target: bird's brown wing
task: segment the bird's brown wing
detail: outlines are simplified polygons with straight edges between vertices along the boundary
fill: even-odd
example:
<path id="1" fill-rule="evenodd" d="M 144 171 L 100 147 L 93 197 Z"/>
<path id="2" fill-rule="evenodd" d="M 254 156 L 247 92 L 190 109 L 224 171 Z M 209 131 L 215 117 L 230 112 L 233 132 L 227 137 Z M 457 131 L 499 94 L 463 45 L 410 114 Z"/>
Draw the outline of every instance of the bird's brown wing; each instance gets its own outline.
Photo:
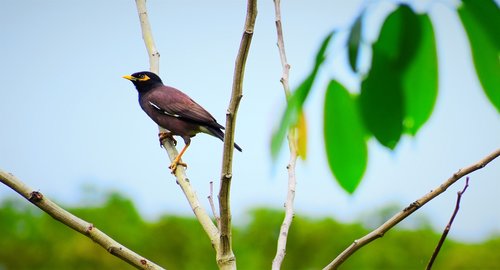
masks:
<path id="1" fill-rule="evenodd" d="M 157 89 L 152 90 L 148 98 L 149 105 L 162 113 L 187 121 L 203 125 L 220 128 L 224 128 L 219 124 L 217 123 L 215 118 L 207 111 L 188 96 L 182 92 L 172 87 L 166 86 L 162 86 Z"/>

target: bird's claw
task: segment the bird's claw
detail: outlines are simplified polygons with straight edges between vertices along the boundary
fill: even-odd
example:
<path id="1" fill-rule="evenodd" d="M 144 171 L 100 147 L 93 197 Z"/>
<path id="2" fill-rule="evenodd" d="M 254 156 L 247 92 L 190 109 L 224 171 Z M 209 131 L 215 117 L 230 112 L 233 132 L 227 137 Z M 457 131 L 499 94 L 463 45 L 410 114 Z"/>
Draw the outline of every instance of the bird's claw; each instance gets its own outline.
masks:
<path id="1" fill-rule="evenodd" d="M 179 161 L 174 161 L 174 163 L 173 161 L 169 167 L 169 170 L 170 168 L 172 174 L 175 174 L 176 170 L 178 165 L 185 166 L 183 167 L 187 168 L 187 164 L 183 162 Z"/>
<path id="2" fill-rule="evenodd" d="M 172 140 L 172 141 L 175 147 L 177 145 L 177 141 L 173 138 L 173 135 L 169 132 L 159 132 L 158 136 L 159 138 L 160 146 L 163 147 L 163 141 L 168 138 L 168 139 Z"/>

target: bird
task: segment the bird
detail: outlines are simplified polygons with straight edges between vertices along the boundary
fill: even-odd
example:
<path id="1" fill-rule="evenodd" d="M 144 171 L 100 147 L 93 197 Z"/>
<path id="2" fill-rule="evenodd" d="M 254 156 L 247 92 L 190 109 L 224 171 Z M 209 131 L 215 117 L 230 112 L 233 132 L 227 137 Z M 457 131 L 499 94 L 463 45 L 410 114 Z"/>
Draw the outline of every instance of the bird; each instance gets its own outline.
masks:
<path id="1" fill-rule="evenodd" d="M 164 139 L 169 138 L 176 144 L 177 143 L 173 136 L 179 136 L 183 139 L 185 144 L 183 148 L 172 162 L 169 167 L 174 175 L 179 164 L 187 168 L 187 164 L 181 161 L 181 157 L 185 153 L 191 142 L 191 138 L 200 133 L 205 133 L 218 138 L 223 141 L 224 139 L 224 127 L 206 110 L 187 95 L 181 91 L 173 87 L 164 85 L 161 79 L 157 74 L 147 71 L 142 71 L 127 75 L 121 77 L 131 81 L 137 90 L 139 103 L 144 112 L 158 125 L 167 131 L 158 133 L 161 145 Z M 234 147 L 242 153 L 242 148 L 234 142 Z"/>

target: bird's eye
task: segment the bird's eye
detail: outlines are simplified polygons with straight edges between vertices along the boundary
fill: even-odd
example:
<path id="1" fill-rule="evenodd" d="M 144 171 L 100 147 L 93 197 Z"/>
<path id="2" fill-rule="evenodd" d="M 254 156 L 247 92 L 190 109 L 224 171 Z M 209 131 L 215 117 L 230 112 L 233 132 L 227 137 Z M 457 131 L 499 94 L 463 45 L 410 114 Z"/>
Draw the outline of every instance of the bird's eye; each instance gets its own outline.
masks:
<path id="1" fill-rule="evenodd" d="M 137 77 L 140 78 L 142 78 L 140 79 L 144 78 L 144 74 L 141 74 Z"/>

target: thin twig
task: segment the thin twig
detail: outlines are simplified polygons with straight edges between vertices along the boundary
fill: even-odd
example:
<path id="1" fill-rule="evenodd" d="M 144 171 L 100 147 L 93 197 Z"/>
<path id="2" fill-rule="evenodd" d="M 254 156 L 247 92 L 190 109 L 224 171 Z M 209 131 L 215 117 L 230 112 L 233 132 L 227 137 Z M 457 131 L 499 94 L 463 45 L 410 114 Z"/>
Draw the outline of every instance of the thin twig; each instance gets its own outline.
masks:
<path id="1" fill-rule="evenodd" d="M 248 0 L 247 5 L 247 9 L 244 30 L 241 41 L 235 64 L 231 97 L 226 116 L 226 130 L 224 140 L 224 148 L 222 161 L 221 180 L 219 195 L 220 228 L 219 226 L 221 248 L 217 260 L 220 269 L 236 269 L 236 260 L 232 250 L 231 235 L 231 222 L 230 199 L 230 187 L 232 176 L 232 163 L 234 147 L 234 136 L 237 113 L 243 91 L 243 84 L 245 65 L 254 31 L 255 22 L 257 14 L 257 0 Z"/>
<path id="2" fill-rule="evenodd" d="M 287 167 L 288 175 L 288 188 L 286 201 L 284 205 L 285 209 L 285 216 L 281 226 L 277 244 L 277 249 L 275 257 L 272 263 L 272 269 L 276 270 L 280 269 L 283 261 L 286 254 L 286 249 L 287 239 L 290 227 L 293 220 L 294 214 L 294 202 L 296 183 L 295 169 L 296 165 L 297 155 L 297 150 L 292 150 L 292 146 L 290 153 L 290 158 L 289 163 Z M 290 145 L 294 142 L 289 142 Z M 289 134 L 289 141 L 291 136 Z"/>
<path id="3" fill-rule="evenodd" d="M 277 251 L 272 263 L 272 269 L 276 270 L 280 269 L 286 253 L 286 248 L 287 238 L 294 214 L 294 201 L 296 185 L 296 177 L 295 173 L 296 161 L 298 156 L 297 149 L 297 135 L 296 128 L 294 127 L 289 130 L 288 137 L 290 156 L 289 163 L 287 167 L 288 175 L 288 183 L 287 196 L 285 204 L 285 216 L 280 229 L 279 237 L 277 243 Z M 280 82 L 282 83 L 287 100 L 290 95 L 289 82 L 289 74 L 290 66 L 287 61 L 283 34 L 280 5 L 280 0 L 274 0 L 275 14 L 275 21 L 277 33 L 277 42 L 282 68 L 282 75 Z"/>
<path id="4" fill-rule="evenodd" d="M 467 167 L 460 169 L 447 180 L 435 189 L 425 195 L 411 204 L 400 212 L 396 214 L 379 227 L 358 240 L 356 240 L 331 262 L 323 269 L 336 269 L 353 254 L 362 247 L 376 239 L 382 237 L 386 232 L 431 200 L 445 191 L 450 186 L 463 177 L 477 170 L 485 167 L 490 162 L 500 155 L 500 149 L 495 150 L 495 151 L 479 161 Z"/>
<path id="5" fill-rule="evenodd" d="M 426 268 L 428 270 L 430 270 L 447 236 L 450 230 L 454 220 L 459 210 L 462 196 L 465 192 L 469 186 L 469 177 L 466 177 L 466 182 L 464 187 L 461 191 L 457 192 L 457 198 L 455 208 L 451 217 L 447 225 L 444 230 L 442 235 L 434 251 Z"/>
<path id="6" fill-rule="evenodd" d="M 211 207 L 212 212 L 216 221 L 217 226 L 220 227 L 220 218 L 217 213 L 216 210 L 213 198 L 213 181 L 210 181 L 210 192 L 207 198 Z"/>
<path id="7" fill-rule="evenodd" d="M 91 239 L 105 249 L 110 253 L 133 266 L 139 269 L 164 269 L 127 248 L 101 231 L 92 224 L 75 216 L 62 208 L 53 202 L 41 193 L 32 189 L 26 185 L 20 180 L 13 175 L 0 170 L 0 181 L 18 193 L 30 202 L 48 214 L 56 220 Z"/>
<path id="8" fill-rule="evenodd" d="M 288 98 L 291 94 L 289 86 L 289 74 L 290 66 L 287 60 L 285 48 L 283 32 L 282 28 L 282 24 L 280 4 L 280 0 L 274 0 L 275 14 L 275 22 L 277 33 L 277 44 L 280 56 L 280 60 L 282 65 L 282 76 L 280 80 L 283 86 L 285 92 L 285 96 Z"/>
<path id="9" fill-rule="evenodd" d="M 218 250 L 219 243 L 219 233 L 217 228 L 212 221 L 210 217 L 200 203 L 193 188 L 191 186 L 187 177 L 183 166 L 179 166 L 176 171 L 175 174 L 177 181 L 186 197 L 196 217 L 209 237 L 216 251 Z M 150 24 L 149 22 L 145 0 L 136 0 L 137 8 L 139 16 L 142 34 L 149 57 L 150 69 L 154 73 L 159 74 L 159 59 L 160 55 L 157 50 L 154 41 Z M 178 154 L 176 149 L 172 140 L 168 139 L 163 140 L 163 148 L 166 150 L 171 161 L 173 161 Z M 163 130 L 160 126 L 158 130 L 162 131 Z"/>

